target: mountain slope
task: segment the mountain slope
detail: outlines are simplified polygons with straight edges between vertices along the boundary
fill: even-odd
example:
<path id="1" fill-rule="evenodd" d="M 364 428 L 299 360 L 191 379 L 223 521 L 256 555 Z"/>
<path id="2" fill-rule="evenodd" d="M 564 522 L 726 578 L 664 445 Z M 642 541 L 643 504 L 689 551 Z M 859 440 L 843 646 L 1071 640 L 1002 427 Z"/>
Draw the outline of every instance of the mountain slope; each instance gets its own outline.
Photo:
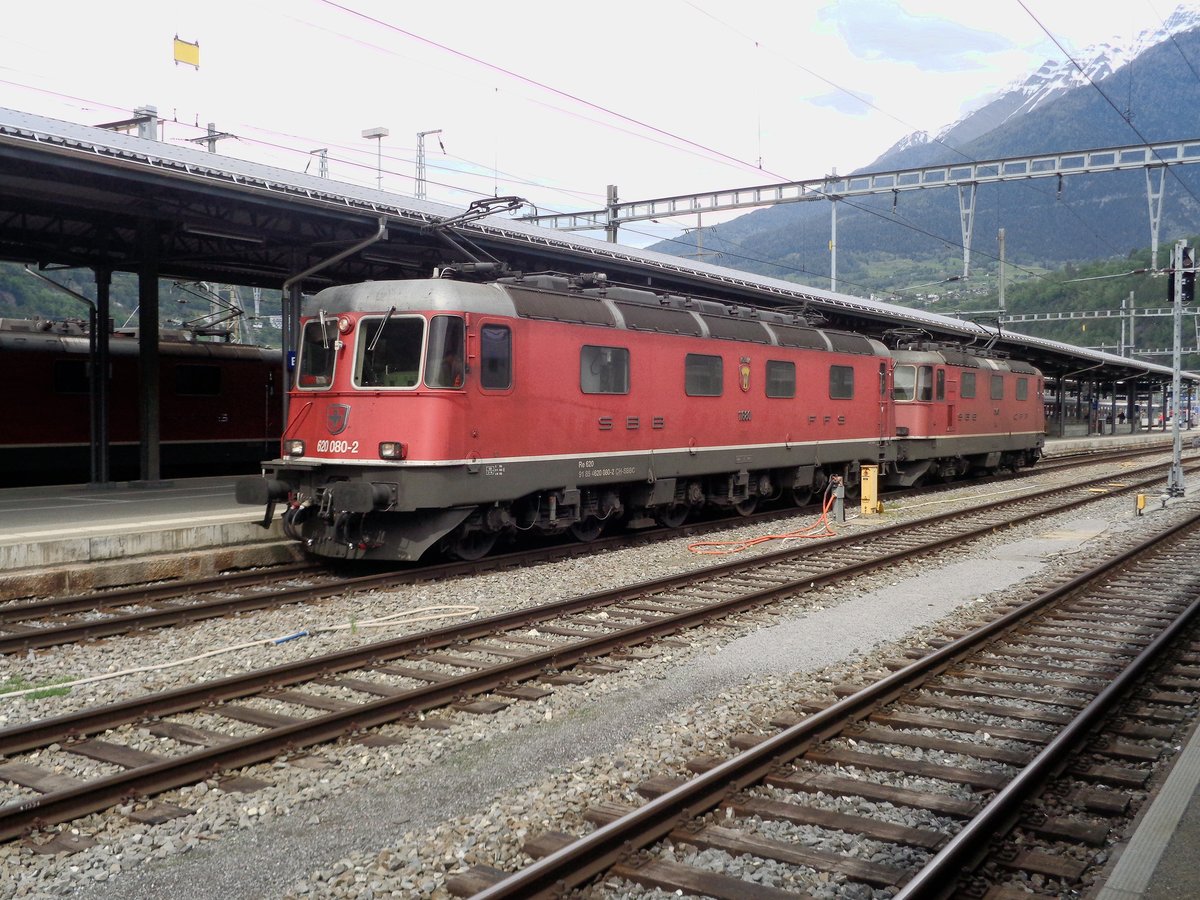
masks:
<path id="1" fill-rule="evenodd" d="M 1079 64 L 1096 86 L 1070 62 L 1046 65 L 931 138 L 913 134 L 883 154 L 863 172 L 1045 153 L 1196 138 L 1200 125 L 1189 111 L 1200 107 L 1200 50 L 1200 13 L 1180 9 L 1157 31 L 1143 33 L 1127 48 L 1104 44 L 1080 54 Z M 1012 267 L 1056 267 L 1075 261 L 1121 257 L 1150 244 L 1145 174 L 1140 171 L 1110 175 L 1078 176 L 982 186 L 977 190 L 972 271 L 994 270 L 999 254 L 997 232 L 1006 229 L 1006 257 Z M 892 289 L 910 282 L 921 271 L 942 277 L 961 272 L 962 247 L 957 190 L 936 189 L 884 197 L 838 203 L 838 288 L 859 293 Z M 812 284 L 829 276 L 830 209 L 820 202 L 774 206 L 703 231 L 702 237 L 705 260 Z M 1200 166 L 1178 166 L 1170 168 L 1160 234 L 1163 242 L 1200 229 Z M 697 254 L 694 233 L 651 249 L 687 256 Z"/>

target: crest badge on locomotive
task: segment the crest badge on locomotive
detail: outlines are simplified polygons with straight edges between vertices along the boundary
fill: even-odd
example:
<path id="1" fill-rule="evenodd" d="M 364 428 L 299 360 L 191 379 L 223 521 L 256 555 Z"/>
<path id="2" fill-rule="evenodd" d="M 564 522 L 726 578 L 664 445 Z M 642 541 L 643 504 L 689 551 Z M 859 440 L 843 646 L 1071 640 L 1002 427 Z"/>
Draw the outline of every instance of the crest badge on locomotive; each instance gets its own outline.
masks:
<path id="1" fill-rule="evenodd" d="M 332 404 L 328 407 L 327 414 L 327 428 L 330 434 L 335 435 L 339 434 L 345 430 L 348 424 L 351 407 L 347 404 Z"/>
<path id="2" fill-rule="evenodd" d="M 750 380 L 751 372 L 750 359 L 746 357 L 740 358 L 739 375 L 739 384 L 742 392 L 749 392 L 750 388 Z"/>

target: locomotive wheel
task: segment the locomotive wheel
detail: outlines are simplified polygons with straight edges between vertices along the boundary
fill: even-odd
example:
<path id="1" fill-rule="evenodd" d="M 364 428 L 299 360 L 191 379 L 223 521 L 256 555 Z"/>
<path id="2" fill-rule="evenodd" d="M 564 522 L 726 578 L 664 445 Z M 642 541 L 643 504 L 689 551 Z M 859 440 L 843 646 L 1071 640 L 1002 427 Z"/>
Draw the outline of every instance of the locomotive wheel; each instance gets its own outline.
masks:
<path id="1" fill-rule="evenodd" d="M 593 516 L 572 524 L 569 528 L 570 533 L 576 540 L 586 543 L 597 539 L 604 529 L 605 522 Z"/>
<path id="2" fill-rule="evenodd" d="M 455 558 L 465 561 L 472 561 L 480 559 L 489 553 L 495 545 L 498 535 L 493 532 L 475 530 L 464 533 L 459 533 L 451 538 L 448 548 L 448 553 Z"/>
<path id="3" fill-rule="evenodd" d="M 676 528 L 682 525 L 687 518 L 690 510 L 687 505 L 679 503 L 668 506 L 659 510 L 655 513 L 655 517 L 659 523 L 665 527 L 672 528 Z"/>
<path id="4" fill-rule="evenodd" d="M 757 508 L 759 497 L 753 496 L 734 504 L 733 508 L 740 516 L 747 517 L 753 514 Z"/>
<path id="5" fill-rule="evenodd" d="M 793 505 L 801 507 L 806 506 L 812 503 L 814 493 L 813 484 L 802 487 L 798 486 L 791 488 L 791 497 Z"/>

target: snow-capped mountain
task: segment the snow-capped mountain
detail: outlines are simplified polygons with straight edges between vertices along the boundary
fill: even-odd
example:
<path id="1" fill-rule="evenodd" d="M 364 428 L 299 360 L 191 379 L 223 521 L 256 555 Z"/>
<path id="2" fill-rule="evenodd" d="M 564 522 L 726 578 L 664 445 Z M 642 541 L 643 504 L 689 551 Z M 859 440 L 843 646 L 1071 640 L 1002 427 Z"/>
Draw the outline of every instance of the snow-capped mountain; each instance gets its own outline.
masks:
<path id="1" fill-rule="evenodd" d="M 1040 109 L 1078 87 L 1099 82 L 1118 72 L 1152 47 L 1171 39 L 1177 34 L 1200 27 L 1200 9 L 1180 5 L 1167 19 L 1161 27 L 1144 30 L 1128 43 L 1104 42 L 1090 46 L 1073 55 L 1073 59 L 1048 60 L 1033 74 L 1008 86 L 980 103 L 974 110 L 931 136 L 928 132 L 917 132 L 903 138 L 882 155 L 880 159 L 914 148 L 944 142 L 952 146 L 962 146 L 1002 125 Z"/>
<path id="2" fill-rule="evenodd" d="M 1046 63 L 935 134 L 919 132 L 907 136 L 859 171 L 881 171 L 1078 150 L 1198 139 L 1200 128 L 1200 0 L 1191 0 L 1173 13 L 1161 28 L 1147 30 L 1130 41 L 1111 40 L 1080 51 L 1069 48 L 1073 59 Z M 976 196 L 974 253 L 982 266 L 997 256 L 997 228 L 1005 228 L 1007 257 L 1051 268 L 1070 262 L 1125 256 L 1151 244 L 1146 178 L 1138 171 L 986 185 Z M 961 212 L 954 191 L 931 191 L 909 193 L 898 205 L 894 197 L 866 198 L 839 211 L 838 261 L 843 271 L 884 258 L 945 262 L 956 255 L 961 242 Z M 754 212 L 702 232 L 704 248 L 710 256 L 728 245 L 728 264 L 773 275 L 821 279 L 829 265 L 827 211 L 816 204 L 783 204 Z M 1200 165 L 1173 165 L 1165 190 L 1160 230 L 1163 235 L 1200 235 Z M 692 252 L 702 233 L 696 231 L 652 248 L 684 255 Z M 913 226 L 899 228 L 897 211 Z"/>

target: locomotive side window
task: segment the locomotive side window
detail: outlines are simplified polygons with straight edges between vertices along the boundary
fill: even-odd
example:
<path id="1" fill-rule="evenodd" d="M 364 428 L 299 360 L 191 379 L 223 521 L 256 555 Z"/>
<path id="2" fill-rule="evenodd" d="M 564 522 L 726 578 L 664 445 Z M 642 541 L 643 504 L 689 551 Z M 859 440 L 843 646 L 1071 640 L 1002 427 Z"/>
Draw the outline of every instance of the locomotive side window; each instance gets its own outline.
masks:
<path id="1" fill-rule="evenodd" d="M 510 388 L 512 384 L 512 357 L 511 332 L 508 327 L 497 325 L 484 325 L 480 331 L 480 354 L 481 366 L 480 381 L 481 387 L 488 389 L 503 390 Z"/>
<path id="2" fill-rule="evenodd" d="M 1016 399 L 1019 401 L 1025 401 L 1028 397 L 1028 379 L 1023 377 L 1017 379 L 1016 386 Z"/>
<path id="3" fill-rule="evenodd" d="M 991 375 L 991 399 L 996 400 L 1000 400 L 1004 398 L 1004 379 L 1003 375 Z"/>
<path id="4" fill-rule="evenodd" d="M 940 402 L 945 400 L 945 396 L 946 374 L 944 369 L 939 369 L 936 371 L 935 382 L 936 386 L 935 391 L 935 400 Z"/>
<path id="5" fill-rule="evenodd" d="M 976 398 L 976 373 L 972 372 L 962 372 L 960 378 L 960 397 L 964 399 Z"/>
<path id="6" fill-rule="evenodd" d="M 327 319 L 323 321 L 311 321 L 306 324 L 303 332 L 297 376 L 297 386 L 301 389 L 317 390 L 327 388 L 332 384 L 336 357 L 335 345 L 338 338 L 336 319 Z"/>
<path id="7" fill-rule="evenodd" d="M 722 367 L 722 357 L 687 353 L 685 360 L 685 393 L 689 396 L 721 396 L 723 388 Z"/>
<path id="8" fill-rule="evenodd" d="M 417 385 L 420 370 L 422 346 L 426 322 L 420 316 L 395 316 L 390 312 L 384 317 L 360 320 L 355 376 L 355 384 L 360 387 L 387 387 L 410 388 Z"/>
<path id="9" fill-rule="evenodd" d="M 930 402 L 933 398 L 933 370 L 931 366 L 920 366 L 918 370 L 916 390 L 916 400 L 923 402 Z"/>
<path id="10" fill-rule="evenodd" d="M 465 376 L 464 357 L 465 335 L 463 319 L 459 316 L 437 315 L 430 319 L 428 343 L 425 366 L 425 384 L 432 388 L 462 388 Z"/>
<path id="11" fill-rule="evenodd" d="M 175 367 L 175 393 L 179 396 L 219 396 L 221 392 L 221 369 L 215 365 L 180 364 Z"/>
<path id="12" fill-rule="evenodd" d="M 629 394 L 629 352 L 627 348 L 592 346 L 585 345 L 581 348 L 580 363 L 580 387 L 584 394 Z"/>
<path id="13" fill-rule="evenodd" d="M 794 398 L 796 393 L 796 374 L 795 363 L 788 361 L 768 360 L 766 364 L 766 397 L 771 398 Z"/>
<path id="14" fill-rule="evenodd" d="M 916 375 L 916 367 L 911 365 L 897 365 L 894 370 L 893 383 L 893 399 L 898 402 L 908 402 L 915 399 Z"/>
<path id="15" fill-rule="evenodd" d="M 854 393 L 854 367 L 832 365 L 830 369 L 829 395 L 831 399 L 853 399 Z"/>

